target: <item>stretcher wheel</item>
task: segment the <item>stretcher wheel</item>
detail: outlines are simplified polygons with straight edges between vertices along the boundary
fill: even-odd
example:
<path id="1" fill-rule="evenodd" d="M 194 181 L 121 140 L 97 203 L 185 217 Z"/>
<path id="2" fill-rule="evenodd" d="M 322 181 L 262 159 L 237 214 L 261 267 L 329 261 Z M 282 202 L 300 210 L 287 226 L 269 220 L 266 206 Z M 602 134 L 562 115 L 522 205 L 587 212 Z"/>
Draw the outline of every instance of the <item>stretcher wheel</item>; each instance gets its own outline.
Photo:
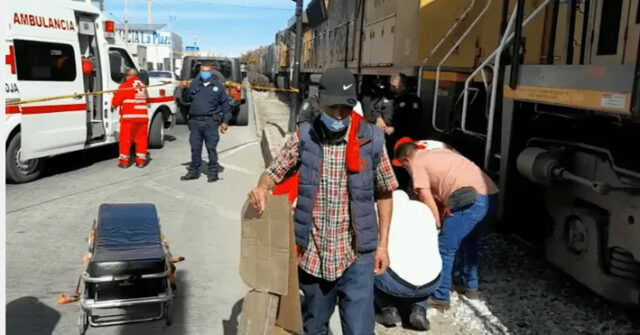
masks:
<path id="1" fill-rule="evenodd" d="M 89 326 L 89 315 L 86 311 L 81 309 L 79 313 L 78 324 L 79 335 L 84 335 L 86 332 Z"/>
<path id="2" fill-rule="evenodd" d="M 164 307 L 165 321 L 167 326 L 170 326 L 172 323 L 173 303 L 170 299 L 169 301 L 165 302 Z"/>

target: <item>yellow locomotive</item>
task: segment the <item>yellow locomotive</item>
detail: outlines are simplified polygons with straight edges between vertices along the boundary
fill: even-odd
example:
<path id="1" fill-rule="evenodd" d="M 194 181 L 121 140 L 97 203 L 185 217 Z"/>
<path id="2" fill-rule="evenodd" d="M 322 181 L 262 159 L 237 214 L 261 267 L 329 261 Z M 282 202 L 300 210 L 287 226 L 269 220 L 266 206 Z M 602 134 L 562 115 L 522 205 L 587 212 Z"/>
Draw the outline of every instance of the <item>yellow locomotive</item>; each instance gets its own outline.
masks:
<path id="1" fill-rule="evenodd" d="M 548 260 L 595 292 L 618 303 L 640 304 L 640 225 L 640 155 L 636 146 L 640 141 L 640 104 L 638 51 L 640 35 L 640 0 L 311 0 L 308 5 L 304 19 L 301 73 L 303 92 L 313 94 L 321 71 L 333 67 L 346 67 L 356 75 L 362 86 L 374 79 L 401 72 L 413 79 L 422 102 L 421 137 L 445 140 L 498 178 L 501 200 L 498 229 L 508 233 L 515 233 L 542 247 Z M 288 85 L 293 56 L 293 19 L 289 28 L 277 34 L 276 43 L 269 47 L 270 62 L 263 59 L 263 71 L 282 86 Z"/>

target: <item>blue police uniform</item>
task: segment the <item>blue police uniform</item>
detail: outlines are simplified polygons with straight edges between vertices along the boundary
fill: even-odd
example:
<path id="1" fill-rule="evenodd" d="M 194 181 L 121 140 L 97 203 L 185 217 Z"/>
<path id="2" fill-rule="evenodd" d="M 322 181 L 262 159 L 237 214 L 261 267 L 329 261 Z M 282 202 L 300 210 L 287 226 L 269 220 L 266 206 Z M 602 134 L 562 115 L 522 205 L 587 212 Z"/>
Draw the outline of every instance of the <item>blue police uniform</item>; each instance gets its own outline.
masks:
<path id="1" fill-rule="evenodd" d="M 213 75 L 209 81 L 203 81 L 199 75 L 191 81 L 189 89 L 183 90 L 182 95 L 183 101 L 191 103 L 189 111 L 189 121 L 191 153 L 191 162 L 189 168 L 190 171 L 199 174 L 200 168 L 202 162 L 201 155 L 203 141 L 204 141 L 209 155 L 209 164 L 208 169 L 209 177 L 217 177 L 219 168 L 218 164 L 217 145 L 219 141 L 219 126 L 223 123 L 228 124 L 232 116 L 229 98 L 225 91 L 224 87 L 217 78 Z"/>

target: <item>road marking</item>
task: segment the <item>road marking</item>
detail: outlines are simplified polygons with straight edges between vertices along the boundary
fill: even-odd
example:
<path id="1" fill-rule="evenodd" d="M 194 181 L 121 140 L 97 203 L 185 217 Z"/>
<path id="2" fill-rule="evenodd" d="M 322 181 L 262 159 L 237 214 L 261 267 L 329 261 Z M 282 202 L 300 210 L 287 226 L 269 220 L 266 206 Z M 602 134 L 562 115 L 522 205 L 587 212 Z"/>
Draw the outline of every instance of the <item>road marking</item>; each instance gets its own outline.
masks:
<path id="1" fill-rule="evenodd" d="M 228 169 L 244 173 L 251 175 L 254 175 L 262 173 L 262 171 L 258 171 L 252 170 L 227 163 L 224 162 L 220 162 L 220 165 L 224 166 L 225 170 Z"/>
<path id="2" fill-rule="evenodd" d="M 225 158 L 245 149 L 250 146 L 257 144 L 258 144 L 262 141 L 260 139 L 256 139 L 258 140 L 251 141 L 235 147 L 227 149 L 221 154 L 220 155 L 221 158 Z"/>
<path id="3" fill-rule="evenodd" d="M 151 181 L 143 182 L 143 185 L 168 196 L 180 199 L 200 206 L 208 210 L 211 210 L 228 219 L 234 221 L 240 221 L 240 214 L 225 207 L 216 204 L 201 197 L 184 192 L 174 188 Z"/>

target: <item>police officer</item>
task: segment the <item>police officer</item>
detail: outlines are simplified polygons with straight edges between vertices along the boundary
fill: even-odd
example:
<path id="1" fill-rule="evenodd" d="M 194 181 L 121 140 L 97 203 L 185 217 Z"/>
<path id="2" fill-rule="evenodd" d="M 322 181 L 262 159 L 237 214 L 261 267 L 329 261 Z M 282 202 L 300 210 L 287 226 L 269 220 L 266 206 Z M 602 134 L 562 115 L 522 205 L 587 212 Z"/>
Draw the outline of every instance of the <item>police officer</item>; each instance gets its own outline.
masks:
<path id="1" fill-rule="evenodd" d="M 370 85 L 368 94 L 365 94 L 362 104 L 365 118 L 370 122 L 375 124 L 381 129 L 386 130 L 386 127 L 391 125 L 393 114 L 393 102 L 387 89 L 385 83 L 378 79 Z"/>
<path id="2" fill-rule="evenodd" d="M 302 103 L 298 112 L 297 121 L 298 124 L 305 122 L 311 122 L 319 115 L 320 111 L 320 107 L 318 103 L 318 99 L 317 95 L 314 95 L 302 101 Z"/>
<path id="3" fill-rule="evenodd" d="M 389 142 L 392 146 L 398 138 L 407 137 L 418 138 L 420 134 L 417 134 L 420 121 L 420 115 L 422 107 L 421 100 L 408 86 L 408 78 L 402 73 L 394 74 L 390 79 L 390 86 L 391 96 L 393 100 L 393 111 L 392 122 L 388 125 L 392 128 L 386 132 L 392 135 L 393 140 Z"/>
<path id="4" fill-rule="evenodd" d="M 228 124 L 232 116 L 229 99 L 220 80 L 212 74 L 213 64 L 208 61 L 200 65 L 199 75 L 192 80 L 190 85 L 184 81 L 181 85 L 183 89 L 182 96 L 183 101 L 191 103 L 188 115 L 189 119 L 188 123 L 190 131 L 191 159 L 187 174 L 181 177 L 182 181 L 196 179 L 200 177 L 201 155 L 203 140 L 209 155 L 208 176 L 208 182 L 214 182 L 219 179 L 218 174 L 219 170 L 217 148 L 219 138 L 218 129 L 223 134 L 228 131 Z"/>

